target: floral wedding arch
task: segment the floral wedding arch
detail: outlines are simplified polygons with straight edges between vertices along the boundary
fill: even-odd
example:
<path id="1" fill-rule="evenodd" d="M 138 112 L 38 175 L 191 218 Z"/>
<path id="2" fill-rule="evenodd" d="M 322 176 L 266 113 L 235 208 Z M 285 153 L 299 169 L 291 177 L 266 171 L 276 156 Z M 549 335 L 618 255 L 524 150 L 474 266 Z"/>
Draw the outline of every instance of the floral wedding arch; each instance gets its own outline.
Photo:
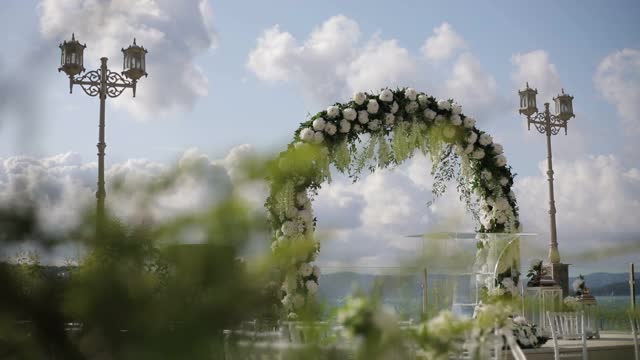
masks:
<path id="1" fill-rule="evenodd" d="M 437 100 L 433 97 L 410 88 L 392 90 L 387 88 L 376 94 L 358 92 L 348 104 L 337 103 L 314 115 L 296 130 L 292 143 L 275 159 L 269 175 L 270 194 L 265 204 L 273 231 L 271 248 L 279 260 L 282 277 L 281 301 L 286 313 L 296 313 L 312 300 L 318 289 L 320 270 L 314 263 L 321 247 L 314 237 L 316 221 L 313 215 L 311 200 L 323 183 L 331 180 L 330 170 L 331 166 L 357 180 L 362 171 L 396 166 L 413 156 L 416 151 L 429 155 L 433 163 L 432 173 L 434 177 L 433 192 L 434 197 L 441 195 L 449 182 L 456 181 L 458 191 L 467 208 L 479 224 L 478 233 L 514 233 L 519 228 L 518 213 L 515 196 L 511 190 L 514 176 L 507 162 L 500 144 L 494 143 L 491 136 L 477 128 L 475 119 L 463 114 L 461 106 L 451 100 Z"/>

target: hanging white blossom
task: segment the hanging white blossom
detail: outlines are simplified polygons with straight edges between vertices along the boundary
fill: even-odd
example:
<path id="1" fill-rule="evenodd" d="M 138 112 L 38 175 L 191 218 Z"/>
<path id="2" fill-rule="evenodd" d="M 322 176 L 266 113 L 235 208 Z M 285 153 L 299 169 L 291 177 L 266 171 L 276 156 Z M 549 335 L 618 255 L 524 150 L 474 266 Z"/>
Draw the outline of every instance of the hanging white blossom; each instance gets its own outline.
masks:
<path id="1" fill-rule="evenodd" d="M 313 274 L 313 269 L 311 265 L 307 263 L 304 263 L 300 266 L 299 271 L 300 275 L 304 276 L 302 277 L 307 277 Z"/>
<path id="2" fill-rule="evenodd" d="M 391 113 L 394 114 L 399 110 L 399 106 L 397 102 L 394 101 L 391 108 Z"/>
<path id="3" fill-rule="evenodd" d="M 447 100 L 442 100 L 438 101 L 438 108 L 441 110 L 450 110 L 451 108 L 451 103 Z"/>
<path id="4" fill-rule="evenodd" d="M 375 114 L 377 113 L 379 109 L 379 105 L 377 101 L 373 99 L 369 99 L 368 103 L 367 104 L 367 112 L 371 114 Z"/>
<path id="5" fill-rule="evenodd" d="M 502 154 L 504 150 L 502 145 L 498 143 L 494 143 L 493 146 L 493 153 L 497 155 L 500 154 Z"/>
<path id="6" fill-rule="evenodd" d="M 405 96 L 411 101 L 415 101 L 417 96 L 417 93 L 415 89 L 411 88 L 407 88 L 405 91 Z"/>
<path id="7" fill-rule="evenodd" d="M 325 127 L 325 131 L 328 135 L 333 136 L 336 132 L 337 131 L 337 127 L 332 123 L 327 123 Z"/>
<path id="8" fill-rule="evenodd" d="M 418 96 L 418 103 L 421 105 L 419 106 L 426 107 L 428 104 L 428 97 L 426 95 L 422 94 Z"/>
<path id="9" fill-rule="evenodd" d="M 330 118 L 335 118 L 340 115 L 340 111 L 338 106 L 329 106 L 327 109 L 327 116 Z"/>
<path id="10" fill-rule="evenodd" d="M 498 167 L 502 167 L 506 165 L 507 161 L 506 157 L 502 154 L 500 155 L 495 156 L 495 162 Z"/>
<path id="11" fill-rule="evenodd" d="M 314 130 L 319 131 L 325 130 L 324 129 L 326 125 L 326 121 L 322 118 L 318 118 L 314 120 L 312 124 L 314 129 Z"/>
<path id="12" fill-rule="evenodd" d="M 305 128 L 301 130 L 300 135 L 301 140 L 306 141 L 304 142 L 309 142 L 313 141 L 314 131 L 313 129 L 309 128 Z"/>
<path id="13" fill-rule="evenodd" d="M 393 114 L 389 113 L 386 113 L 384 119 L 385 125 L 393 125 L 395 120 L 395 116 Z"/>
<path id="14" fill-rule="evenodd" d="M 456 103 L 453 103 L 451 106 L 451 108 L 452 114 L 457 115 L 461 114 L 462 112 L 462 106 Z"/>
<path id="15" fill-rule="evenodd" d="M 354 102 L 358 105 L 362 105 L 366 99 L 366 95 L 365 94 L 361 92 L 356 92 L 358 93 L 355 93 L 353 98 Z"/>
<path id="16" fill-rule="evenodd" d="M 474 131 L 472 131 L 470 135 L 466 138 L 467 143 L 471 144 L 475 144 L 478 138 L 478 136 L 476 132 Z"/>
<path id="17" fill-rule="evenodd" d="M 351 128 L 351 124 L 348 120 L 344 119 L 342 119 L 340 123 L 340 132 L 343 133 L 347 133 L 349 132 Z"/>
<path id="18" fill-rule="evenodd" d="M 426 119 L 429 120 L 434 120 L 437 114 L 436 112 L 430 109 L 425 109 L 423 113 Z"/>
<path id="19" fill-rule="evenodd" d="M 456 126 L 460 126 L 462 124 L 462 120 L 460 116 L 458 115 L 452 115 L 450 118 L 451 123 Z"/>
<path id="20" fill-rule="evenodd" d="M 352 121 L 356 119 L 358 114 L 357 113 L 353 108 L 348 108 L 344 110 L 343 111 L 343 115 L 344 119 L 349 120 L 347 121 Z"/>
<path id="21" fill-rule="evenodd" d="M 313 138 L 313 143 L 317 144 L 321 144 L 324 140 L 324 136 L 323 133 L 318 131 L 319 132 L 315 132 Z"/>
<path id="22" fill-rule="evenodd" d="M 472 128 L 475 126 L 476 122 L 476 121 L 474 118 L 470 117 L 466 117 L 464 120 L 464 127 L 467 128 Z"/>
<path id="23" fill-rule="evenodd" d="M 417 102 L 413 101 L 410 101 L 405 107 L 405 111 L 410 114 L 413 113 L 418 110 L 419 106 Z"/>
<path id="24" fill-rule="evenodd" d="M 358 120 L 361 124 L 365 124 L 370 121 L 369 120 L 368 116 L 368 112 L 364 110 L 362 110 L 358 112 Z"/>
<path id="25" fill-rule="evenodd" d="M 486 146 L 492 143 L 492 137 L 488 134 L 484 133 L 482 134 L 481 134 L 478 141 L 480 145 L 485 146 Z"/>
<path id="26" fill-rule="evenodd" d="M 479 160 L 485 157 L 485 153 L 483 149 L 477 149 L 473 151 L 472 156 L 475 159 Z"/>
<path id="27" fill-rule="evenodd" d="M 314 294 L 316 293 L 318 289 L 318 285 L 315 281 L 311 280 L 307 280 L 305 285 L 310 294 Z"/>
<path id="28" fill-rule="evenodd" d="M 382 91 L 379 96 L 379 99 L 384 102 L 389 102 L 393 101 L 393 93 L 390 89 L 386 89 Z"/>

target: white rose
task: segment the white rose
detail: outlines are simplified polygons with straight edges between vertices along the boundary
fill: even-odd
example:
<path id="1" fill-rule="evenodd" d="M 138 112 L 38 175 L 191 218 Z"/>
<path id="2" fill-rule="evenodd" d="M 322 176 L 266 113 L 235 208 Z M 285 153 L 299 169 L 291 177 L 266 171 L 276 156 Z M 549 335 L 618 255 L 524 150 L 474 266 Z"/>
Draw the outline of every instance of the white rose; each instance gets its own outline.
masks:
<path id="1" fill-rule="evenodd" d="M 387 113 L 386 115 L 385 113 L 384 121 L 386 125 L 393 125 L 395 120 L 395 116 L 393 114 Z"/>
<path id="2" fill-rule="evenodd" d="M 321 272 L 320 268 L 318 266 L 314 265 L 313 268 L 313 274 L 316 278 L 320 278 Z"/>
<path id="3" fill-rule="evenodd" d="M 304 276 L 302 277 L 307 277 L 311 275 L 313 271 L 313 269 L 311 265 L 307 263 L 304 263 L 300 266 L 299 271 L 300 275 Z"/>
<path id="4" fill-rule="evenodd" d="M 300 132 L 300 136 L 301 140 L 306 141 L 304 142 L 309 142 L 313 141 L 314 133 L 313 129 L 309 128 L 305 128 Z"/>
<path id="5" fill-rule="evenodd" d="M 390 89 L 386 89 L 382 91 L 379 96 L 379 99 L 384 102 L 389 102 L 393 101 L 393 93 Z"/>
<path id="6" fill-rule="evenodd" d="M 292 305 L 293 300 L 291 295 L 287 294 L 281 301 L 284 306 L 287 307 L 291 305 Z"/>
<path id="7" fill-rule="evenodd" d="M 327 116 L 330 118 L 334 118 L 338 116 L 339 116 L 340 112 L 339 107 L 334 105 L 335 106 L 329 106 L 327 109 Z"/>
<path id="8" fill-rule="evenodd" d="M 310 201 L 306 192 L 300 192 L 296 194 L 296 202 L 298 205 L 299 206 L 304 206 Z"/>
<path id="9" fill-rule="evenodd" d="M 479 140 L 480 145 L 485 146 L 486 146 L 492 143 L 493 142 L 492 137 L 488 134 L 484 133 L 480 135 Z"/>
<path id="10" fill-rule="evenodd" d="M 426 95 L 422 94 L 418 96 L 418 101 L 421 106 L 426 107 L 428 103 L 428 97 Z"/>
<path id="11" fill-rule="evenodd" d="M 362 126 L 361 128 L 360 124 L 356 124 L 354 125 L 354 129 L 356 132 L 360 132 L 362 130 Z"/>
<path id="12" fill-rule="evenodd" d="M 482 178 L 486 180 L 491 180 L 492 178 L 492 174 L 491 172 L 487 170 L 483 170 L 481 173 Z"/>
<path id="13" fill-rule="evenodd" d="M 501 197 L 497 199 L 493 205 L 497 210 L 499 210 L 503 211 L 509 209 L 510 207 L 509 203 L 507 199 L 503 197 Z"/>
<path id="14" fill-rule="evenodd" d="M 355 120 L 357 117 L 357 111 L 352 108 L 348 108 L 344 110 L 343 111 L 343 116 L 345 120 L 351 121 Z"/>
<path id="15" fill-rule="evenodd" d="M 326 125 L 326 121 L 322 118 L 318 118 L 314 120 L 312 124 L 314 129 L 314 130 L 319 131 L 325 130 L 324 129 Z"/>
<path id="16" fill-rule="evenodd" d="M 394 114 L 399 110 L 399 104 L 398 106 L 397 102 L 393 102 L 393 103 L 391 107 L 391 113 Z"/>
<path id="17" fill-rule="evenodd" d="M 298 214 L 298 210 L 295 206 L 291 206 L 286 209 L 285 214 L 287 217 L 287 218 L 291 219 L 295 218 Z"/>
<path id="18" fill-rule="evenodd" d="M 362 105 L 366 99 L 366 95 L 365 94 L 361 92 L 358 92 L 354 94 L 353 98 L 354 102 L 358 105 Z"/>
<path id="19" fill-rule="evenodd" d="M 501 177 L 499 181 L 501 186 L 507 186 L 509 182 L 507 178 L 503 177 Z"/>
<path id="20" fill-rule="evenodd" d="M 302 149 L 300 148 L 304 147 L 305 144 L 302 142 L 297 142 L 295 143 L 294 144 L 294 148 L 297 149 Z"/>
<path id="21" fill-rule="evenodd" d="M 405 106 L 405 110 L 407 113 L 411 113 L 415 112 L 418 108 L 419 106 L 417 102 L 413 101 L 411 101 Z"/>
<path id="22" fill-rule="evenodd" d="M 478 137 L 476 132 L 474 131 L 472 131 L 470 135 L 467 138 L 467 143 L 471 144 L 475 144 L 475 141 L 476 143 Z"/>
<path id="23" fill-rule="evenodd" d="M 451 108 L 451 103 L 447 100 L 442 100 L 438 101 L 438 108 L 442 110 L 450 110 Z"/>
<path id="24" fill-rule="evenodd" d="M 373 131 L 378 130 L 380 126 L 380 120 L 376 119 L 368 123 L 368 128 Z"/>
<path id="25" fill-rule="evenodd" d="M 358 121 L 362 124 L 366 124 L 368 121 L 369 123 L 368 112 L 363 110 L 358 112 Z"/>
<path id="26" fill-rule="evenodd" d="M 294 307 L 297 308 L 301 308 L 304 304 L 305 300 L 303 296 L 299 294 L 297 294 L 293 296 L 293 298 L 292 302 Z"/>
<path id="27" fill-rule="evenodd" d="M 462 124 L 462 120 L 459 115 L 452 115 L 450 119 L 451 123 L 456 126 L 460 126 Z"/>
<path id="28" fill-rule="evenodd" d="M 351 124 L 348 120 L 344 119 L 342 119 L 340 123 L 340 132 L 343 133 L 347 133 L 349 132 L 351 128 Z"/>
<path id="29" fill-rule="evenodd" d="M 451 105 L 451 110 L 453 114 L 458 115 L 462 113 L 462 109 L 461 105 L 455 103 Z"/>
<path id="30" fill-rule="evenodd" d="M 424 113 L 425 118 L 429 120 L 434 120 L 437 114 L 436 112 L 430 109 L 425 109 L 423 113 Z"/>
<path id="31" fill-rule="evenodd" d="M 415 101 L 417 96 L 417 93 L 415 89 L 411 88 L 407 88 L 405 91 L 405 96 L 411 101 Z"/>
<path id="32" fill-rule="evenodd" d="M 335 134 L 337 130 L 337 127 L 332 123 L 327 123 L 325 127 L 325 132 L 329 135 L 331 136 Z"/>
<path id="33" fill-rule="evenodd" d="M 448 127 L 444 129 L 443 134 L 445 137 L 446 138 L 450 139 L 454 137 L 455 135 L 455 131 L 453 128 L 449 127 Z"/>
<path id="34" fill-rule="evenodd" d="M 435 121 L 438 123 L 441 123 L 445 121 L 445 117 L 443 115 L 439 114 L 435 117 Z"/>
<path id="35" fill-rule="evenodd" d="M 291 221 L 287 221 L 282 224 L 281 229 L 282 233 L 286 236 L 291 236 L 296 234 L 297 232 L 297 227 L 294 222 Z"/>
<path id="36" fill-rule="evenodd" d="M 318 285 L 315 281 L 311 280 L 307 280 L 305 284 L 307 289 L 310 294 L 314 294 L 316 293 L 318 289 Z"/>
<path id="37" fill-rule="evenodd" d="M 324 137 L 323 133 L 318 131 L 319 132 L 315 132 L 313 138 L 313 143 L 318 144 L 322 143 L 324 141 Z"/>
<path id="38" fill-rule="evenodd" d="M 471 154 L 474 150 L 475 149 L 473 144 L 468 144 L 464 150 L 464 154 Z"/>
<path id="39" fill-rule="evenodd" d="M 493 153 L 496 154 L 502 154 L 504 151 L 503 146 L 501 144 L 495 143 L 493 145 Z"/>
<path id="40" fill-rule="evenodd" d="M 476 121 L 474 118 L 470 117 L 465 117 L 464 122 L 464 127 L 467 128 L 472 128 L 475 126 L 476 122 Z"/>
<path id="41" fill-rule="evenodd" d="M 379 109 L 379 105 L 377 101 L 373 99 L 370 99 L 367 104 L 367 111 L 368 113 L 373 114 L 377 113 Z"/>
<path id="42" fill-rule="evenodd" d="M 485 153 L 483 149 L 477 149 L 473 151 L 472 156 L 475 159 L 479 160 L 485 157 Z"/>
<path id="43" fill-rule="evenodd" d="M 500 155 L 495 156 L 495 162 L 498 167 L 502 167 L 506 165 L 507 161 L 506 157 L 504 155 L 500 154 Z"/>

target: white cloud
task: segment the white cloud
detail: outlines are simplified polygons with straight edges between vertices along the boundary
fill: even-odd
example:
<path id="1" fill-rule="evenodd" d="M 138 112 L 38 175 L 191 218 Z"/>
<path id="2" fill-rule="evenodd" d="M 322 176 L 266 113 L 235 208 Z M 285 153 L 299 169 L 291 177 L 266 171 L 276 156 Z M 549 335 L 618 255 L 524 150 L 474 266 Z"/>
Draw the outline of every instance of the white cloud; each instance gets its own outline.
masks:
<path id="1" fill-rule="evenodd" d="M 440 26 L 433 29 L 434 34 L 426 40 L 421 49 L 423 55 L 427 60 L 436 62 L 446 60 L 452 57 L 457 50 L 467 48 L 468 46 L 465 40 L 455 32 L 452 26 L 448 23 L 444 21 Z"/>
<path id="2" fill-rule="evenodd" d="M 258 39 L 256 48 L 251 51 L 248 57 L 247 66 L 259 79 L 267 81 L 290 81 L 300 87 L 307 99 L 323 104 L 335 102 L 335 99 L 348 96 L 355 91 L 374 90 L 383 86 L 389 86 L 411 80 L 416 72 L 415 62 L 407 50 L 399 46 L 397 40 L 382 40 L 376 35 L 361 45 L 359 41 L 361 33 L 357 22 L 341 14 L 330 18 L 312 32 L 301 45 L 291 33 L 281 31 L 278 25 L 264 31 Z"/>
<path id="3" fill-rule="evenodd" d="M 133 2 L 126 0 L 42 0 L 39 5 L 40 15 L 40 28 L 42 35 L 48 39 L 67 40 L 73 31 L 79 41 L 88 43 L 85 52 L 85 68 L 98 67 L 98 59 L 104 55 L 111 60 L 109 64 L 111 70 L 119 72 L 122 62 L 121 48 L 129 45 L 135 36 L 137 43 L 150 50 L 147 56 L 147 71 L 150 76 L 140 81 L 136 99 L 131 99 L 131 94 L 123 94 L 115 103 L 143 118 L 176 110 L 190 109 L 198 98 L 208 94 L 208 80 L 195 62 L 196 58 L 215 46 L 217 39 L 212 23 L 213 13 L 206 0 L 173 1 L 169 0 L 146 0 Z"/>
<path id="4" fill-rule="evenodd" d="M 341 99 L 348 100 L 355 91 L 376 91 L 384 87 L 398 87 L 411 86 L 442 98 L 453 98 L 465 105 L 466 112 L 480 118 L 487 118 L 503 109 L 506 102 L 497 95 L 497 85 L 495 80 L 471 53 L 466 52 L 455 58 L 455 63 L 446 62 L 438 65 L 420 63 L 420 58 L 401 45 L 397 39 L 383 39 L 379 33 L 375 33 L 364 42 L 360 41 L 361 33 L 357 22 L 341 14 L 330 18 L 313 31 L 301 44 L 291 33 L 284 31 L 277 25 L 266 30 L 259 36 L 256 47 L 248 55 L 247 67 L 259 80 L 271 82 L 287 82 L 300 89 L 305 98 L 318 106 L 325 106 Z M 434 30 L 435 35 L 427 40 L 422 50 L 438 60 L 447 60 L 453 57 L 458 49 L 467 48 L 466 42 L 457 34 L 449 24 L 445 23 Z M 422 88 L 423 83 L 431 88 Z"/>
<path id="5" fill-rule="evenodd" d="M 511 61 L 517 67 L 512 74 L 512 79 L 514 83 L 519 89 L 523 89 L 528 81 L 530 87 L 538 89 L 538 108 L 541 109 L 544 102 L 551 102 L 552 98 L 560 92 L 562 86 L 556 66 L 550 62 L 549 56 L 547 52 L 543 50 L 537 50 L 526 53 L 513 55 Z"/>
<path id="6" fill-rule="evenodd" d="M 199 172 L 180 171 L 173 185 L 158 193 L 151 207 L 152 213 L 143 215 L 139 210 L 141 205 L 145 200 L 143 186 L 169 174 L 170 166 L 143 159 L 132 159 L 110 166 L 105 173 L 107 189 L 107 204 L 117 216 L 133 223 L 146 216 L 150 219 L 164 219 L 188 212 L 206 208 L 232 193 L 231 173 L 239 177 L 238 161 L 251 150 L 250 146 L 242 145 L 231 150 L 225 160 L 214 160 L 196 149 L 187 149 L 177 165 L 179 170 L 186 170 L 192 166 L 198 166 Z M 20 203 L 35 202 L 39 207 L 39 216 L 47 229 L 60 231 L 68 229 L 76 225 L 85 210 L 94 206 L 97 174 L 97 166 L 95 162 L 84 162 L 77 153 L 67 153 L 45 158 L 19 157 L 0 158 L 0 203 L 6 204 L 16 200 Z M 260 206 L 264 201 L 263 195 L 259 202 Z"/>
<path id="7" fill-rule="evenodd" d="M 640 210 L 640 171 L 636 168 L 624 168 L 619 159 L 612 155 L 600 155 L 579 158 L 573 161 L 562 160 L 554 162 L 555 194 L 559 242 L 561 253 L 574 253 L 591 248 L 604 250 L 620 244 L 620 240 L 631 235 L 640 237 L 640 227 L 636 217 Z M 524 230 L 528 232 L 538 232 L 543 242 L 549 232 L 548 200 L 548 188 L 545 161 L 539 164 L 539 175 L 516 179 L 515 188 L 519 203 Z"/>
<path id="8" fill-rule="evenodd" d="M 472 114 L 483 114 L 486 116 L 493 112 L 501 112 L 506 105 L 504 100 L 500 99 L 497 93 L 497 85 L 495 79 L 488 73 L 483 68 L 478 60 L 470 53 L 463 53 L 457 59 L 453 67 L 451 77 L 445 83 L 445 93 L 447 94 L 464 106 L 465 112 Z"/>
<path id="9" fill-rule="evenodd" d="M 594 77 L 594 81 L 597 88 L 607 101 L 615 106 L 619 114 L 626 129 L 636 134 L 640 132 L 640 51 L 635 49 L 630 49 L 626 48 L 615 52 L 605 57 L 599 65 L 596 73 Z"/>

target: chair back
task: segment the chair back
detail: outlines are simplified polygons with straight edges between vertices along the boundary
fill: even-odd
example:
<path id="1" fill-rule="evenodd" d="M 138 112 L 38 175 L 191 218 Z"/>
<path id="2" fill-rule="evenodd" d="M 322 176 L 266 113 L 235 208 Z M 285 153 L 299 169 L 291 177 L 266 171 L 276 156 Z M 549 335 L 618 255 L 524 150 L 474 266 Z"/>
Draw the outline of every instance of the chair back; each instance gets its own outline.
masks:
<path id="1" fill-rule="evenodd" d="M 582 356 L 583 360 L 587 360 L 588 358 L 586 339 L 584 312 L 551 312 L 547 311 L 547 317 L 549 322 L 554 348 L 554 355 L 556 360 L 560 358 L 558 339 L 580 339 L 582 343 Z"/>

